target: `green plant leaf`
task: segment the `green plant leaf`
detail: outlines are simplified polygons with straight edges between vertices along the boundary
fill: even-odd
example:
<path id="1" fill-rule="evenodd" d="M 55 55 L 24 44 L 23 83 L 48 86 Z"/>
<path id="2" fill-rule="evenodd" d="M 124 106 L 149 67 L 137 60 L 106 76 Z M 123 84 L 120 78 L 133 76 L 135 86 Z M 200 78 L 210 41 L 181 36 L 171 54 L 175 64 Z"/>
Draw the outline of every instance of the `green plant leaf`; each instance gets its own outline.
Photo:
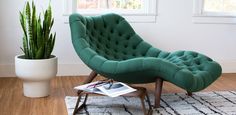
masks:
<path id="1" fill-rule="evenodd" d="M 43 59 L 44 53 L 44 49 L 42 45 L 36 53 L 36 55 L 35 59 Z"/>
<path id="2" fill-rule="evenodd" d="M 53 20 L 51 6 L 50 4 L 49 6 L 45 12 L 41 12 L 44 14 L 42 18 L 39 13 L 38 18 L 37 16 L 36 7 L 33 1 L 31 4 L 31 7 L 29 2 L 26 2 L 26 4 L 22 12 L 20 12 L 20 16 L 19 17 L 22 29 L 24 33 L 23 42 L 23 47 L 21 47 L 21 50 L 25 53 L 25 57 L 28 59 L 39 59 L 50 58 L 51 53 L 54 47 L 53 47 L 55 43 L 56 34 L 52 35 L 51 33 L 51 29 L 54 23 L 54 18 Z"/>
<path id="3" fill-rule="evenodd" d="M 39 49 L 38 48 L 37 45 L 37 23 L 36 10 L 34 3 L 32 1 L 32 38 L 35 50 Z"/>
<path id="4" fill-rule="evenodd" d="M 25 57 L 28 58 L 29 58 L 29 51 L 28 46 L 28 42 L 25 36 L 23 38 L 23 46 L 24 50 L 23 50 L 25 54 Z"/>

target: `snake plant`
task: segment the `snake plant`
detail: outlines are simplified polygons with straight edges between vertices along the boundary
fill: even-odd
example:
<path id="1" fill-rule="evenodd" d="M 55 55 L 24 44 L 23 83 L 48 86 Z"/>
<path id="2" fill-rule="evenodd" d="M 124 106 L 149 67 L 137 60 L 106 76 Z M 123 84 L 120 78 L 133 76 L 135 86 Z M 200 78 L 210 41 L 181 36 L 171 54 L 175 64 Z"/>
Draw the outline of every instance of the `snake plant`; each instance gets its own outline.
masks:
<path id="1" fill-rule="evenodd" d="M 41 20 L 41 15 L 40 13 L 37 17 L 36 7 L 33 1 L 31 5 L 29 4 L 31 3 L 27 2 L 22 12 L 20 10 L 20 20 L 21 26 L 23 30 L 24 35 L 23 38 L 23 47 L 21 47 L 22 51 L 23 51 L 25 56 L 23 57 L 26 59 L 46 59 L 50 58 L 55 43 L 56 33 L 52 34 L 51 31 L 52 27 L 54 23 L 54 18 L 52 17 L 52 13 L 51 6 L 50 4 L 44 13 L 43 11 L 43 16 Z"/>

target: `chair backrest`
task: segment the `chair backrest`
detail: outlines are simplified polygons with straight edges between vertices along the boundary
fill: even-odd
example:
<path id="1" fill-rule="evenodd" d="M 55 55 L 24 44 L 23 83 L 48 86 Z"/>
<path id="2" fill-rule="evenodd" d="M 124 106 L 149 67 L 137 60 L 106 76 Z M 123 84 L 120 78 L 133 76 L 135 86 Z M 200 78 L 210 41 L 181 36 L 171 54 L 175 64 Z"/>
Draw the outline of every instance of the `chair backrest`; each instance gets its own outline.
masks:
<path id="1" fill-rule="evenodd" d="M 160 52 L 161 51 L 155 48 L 154 48 L 150 45 L 142 40 L 140 36 L 135 33 L 135 32 L 127 21 L 122 17 L 116 14 L 110 13 L 112 14 L 100 15 L 102 16 L 85 17 L 81 15 L 77 14 L 72 14 L 70 17 L 70 23 L 73 43 L 78 54 L 80 49 L 80 48 L 84 48 L 76 45 L 82 45 L 87 44 L 89 48 L 94 51 L 99 55 L 100 55 L 109 60 L 115 60 L 117 61 L 124 60 L 136 57 L 141 57 L 146 56 L 157 57 L 157 56 Z M 74 39 L 81 39 L 79 40 L 75 41 L 77 40 Z M 82 43 L 77 43 L 79 42 L 84 42 Z"/>

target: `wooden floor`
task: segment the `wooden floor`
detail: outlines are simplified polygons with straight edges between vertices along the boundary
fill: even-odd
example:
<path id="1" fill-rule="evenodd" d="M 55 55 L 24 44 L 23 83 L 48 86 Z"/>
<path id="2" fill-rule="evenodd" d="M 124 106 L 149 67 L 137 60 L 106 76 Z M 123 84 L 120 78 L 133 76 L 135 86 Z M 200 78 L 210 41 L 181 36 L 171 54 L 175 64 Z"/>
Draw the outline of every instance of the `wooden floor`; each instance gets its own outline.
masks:
<path id="1" fill-rule="evenodd" d="M 51 82 L 51 95 L 45 98 L 40 98 L 34 99 L 28 98 L 23 96 L 22 91 L 22 81 L 16 78 L 0 78 L 0 115 L 66 115 L 67 113 L 65 104 L 64 100 L 65 96 L 72 96 L 77 94 L 73 91 L 73 87 L 80 84 L 85 78 L 86 77 L 72 77 L 68 76 L 66 77 L 58 77 L 54 78 Z M 219 79 L 206 89 L 202 91 L 213 91 L 232 90 L 236 90 L 236 74 L 223 74 Z M 184 92 L 184 91 L 169 83 L 165 82 L 163 88 L 163 93 L 178 92 Z M 144 86 L 148 88 L 150 92 L 154 92 L 154 84 L 146 84 L 142 86 Z"/>

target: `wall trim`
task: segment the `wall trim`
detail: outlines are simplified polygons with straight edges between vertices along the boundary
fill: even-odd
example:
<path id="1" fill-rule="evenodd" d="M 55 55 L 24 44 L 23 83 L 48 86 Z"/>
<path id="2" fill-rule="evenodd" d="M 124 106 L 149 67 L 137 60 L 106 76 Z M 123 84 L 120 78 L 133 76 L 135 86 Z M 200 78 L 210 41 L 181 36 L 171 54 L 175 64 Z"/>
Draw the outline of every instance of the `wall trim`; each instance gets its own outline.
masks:
<path id="1" fill-rule="evenodd" d="M 9 65 L 6 64 L 4 65 L 0 65 L 0 77 L 15 77 L 16 76 L 15 73 L 15 68 L 13 64 L 7 64 Z"/>
<path id="2" fill-rule="evenodd" d="M 220 64 L 222 68 L 222 72 L 225 73 L 236 73 L 236 60 L 232 60 L 228 61 L 219 61 Z"/>
<path id="3" fill-rule="evenodd" d="M 76 76 L 83 75 L 87 75 L 92 71 L 86 66 L 84 65 L 86 64 L 81 63 L 79 64 L 59 64 L 58 67 L 58 71 L 57 76 Z M 4 65 L 0 65 L 0 77 L 16 77 L 15 73 L 15 69 L 14 64 L 6 64 Z"/>
<path id="4" fill-rule="evenodd" d="M 88 68 L 85 64 L 81 63 L 79 64 L 59 64 L 58 67 L 58 72 L 57 76 L 73 76 L 84 75 L 88 75 L 92 70 Z"/>
<path id="5" fill-rule="evenodd" d="M 91 68 L 90 70 L 85 64 L 81 63 L 79 64 L 59 64 L 58 67 L 58 71 L 57 76 L 72 76 L 87 75 L 91 72 Z M 7 64 L 3 65 L 4 64 L 0 65 L 0 77 L 16 77 L 15 73 L 15 69 L 14 64 Z M 229 61 L 219 61 L 219 62 L 223 69 L 223 73 L 236 73 L 236 60 L 231 60 Z"/>

